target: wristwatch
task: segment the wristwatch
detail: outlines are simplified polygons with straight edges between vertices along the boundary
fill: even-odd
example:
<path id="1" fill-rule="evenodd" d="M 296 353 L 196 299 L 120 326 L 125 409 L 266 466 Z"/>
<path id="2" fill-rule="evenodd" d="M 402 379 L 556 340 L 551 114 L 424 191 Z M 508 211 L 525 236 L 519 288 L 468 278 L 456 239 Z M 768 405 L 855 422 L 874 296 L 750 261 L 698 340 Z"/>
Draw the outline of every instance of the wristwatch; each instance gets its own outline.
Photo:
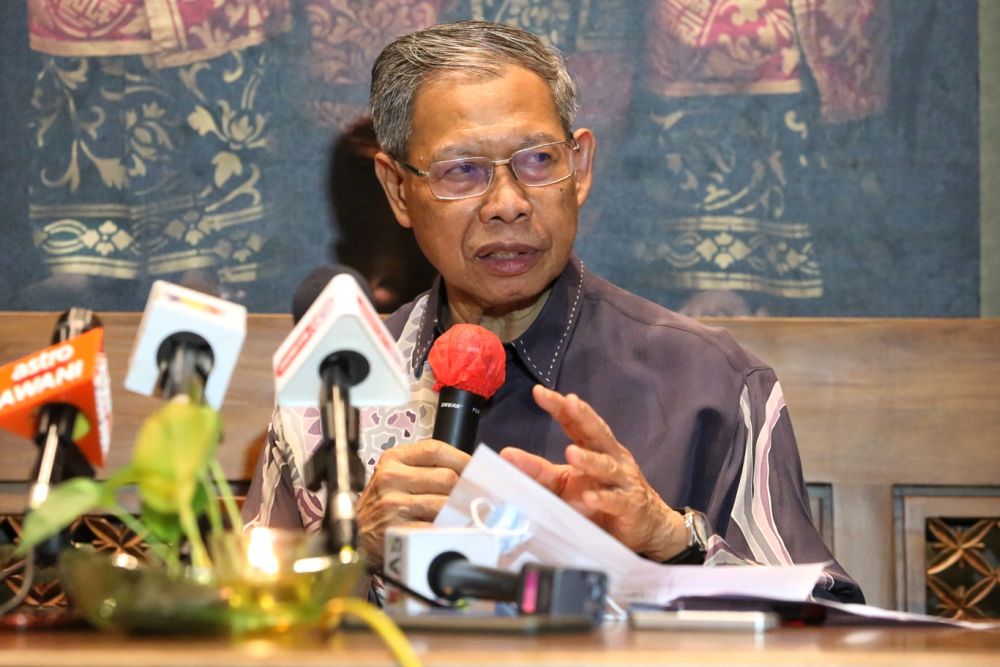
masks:
<path id="1" fill-rule="evenodd" d="M 710 523 L 704 513 L 686 506 L 683 512 L 684 524 L 687 536 L 686 548 L 665 562 L 668 564 L 704 564 L 709 539 L 713 533 Z"/>

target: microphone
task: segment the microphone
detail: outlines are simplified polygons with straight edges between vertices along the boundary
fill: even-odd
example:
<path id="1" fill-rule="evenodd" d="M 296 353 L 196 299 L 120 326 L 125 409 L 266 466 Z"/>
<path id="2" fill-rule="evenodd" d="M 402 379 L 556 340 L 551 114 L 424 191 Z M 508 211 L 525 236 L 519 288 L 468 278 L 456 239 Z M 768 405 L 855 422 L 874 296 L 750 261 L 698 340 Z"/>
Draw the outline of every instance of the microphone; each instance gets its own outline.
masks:
<path id="1" fill-rule="evenodd" d="M 428 359 L 437 381 L 433 389 L 440 392 L 438 408 L 432 437 L 453 445 L 470 455 L 475 447 L 480 414 L 485 402 L 503 385 L 505 378 L 506 353 L 498 337 L 483 327 L 471 324 L 455 324 L 436 340 L 429 353 Z"/>
<path id="2" fill-rule="evenodd" d="M 428 567 L 427 577 L 431 590 L 439 597 L 452 601 L 464 598 L 472 598 L 516 603 L 519 615 L 569 616 L 588 616 L 594 625 L 599 625 L 603 617 L 604 601 L 607 590 L 607 575 L 598 571 L 545 566 L 535 563 L 524 564 L 520 572 L 511 572 L 472 563 L 463 555 L 454 551 L 447 551 L 437 556 Z"/>
<path id="3" fill-rule="evenodd" d="M 94 477 L 94 468 L 104 465 L 110 444 L 111 416 L 110 382 L 106 357 L 103 351 L 103 329 L 99 320 L 89 309 L 71 308 L 60 316 L 53 335 L 53 344 L 49 347 L 0 367 L 0 428 L 34 440 L 40 449 L 32 476 L 34 480 L 29 494 L 28 509 L 36 509 L 46 500 L 52 485 L 73 477 Z M 64 532 L 36 548 L 39 562 L 54 563 L 58 553 L 68 538 Z"/>
<path id="4" fill-rule="evenodd" d="M 278 404 L 287 407 L 307 407 L 316 405 L 316 399 L 323 389 L 323 381 L 317 369 L 335 362 L 352 367 L 351 375 L 357 374 L 356 383 L 351 386 L 352 404 L 359 407 L 401 405 L 409 399 L 409 385 L 403 359 L 391 336 L 357 282 L 350 274 L 338 273 L 324 286 L 273 356 L 276 396 Z M 305 294 L 315 290 L 316 282 L 307 279 L 297 292 Z M 361 359 L 369 366 L 363 374 Z"/>
<path id="5" fill-rule="evenodd" d="M 425 608 L 424 603 L 406 593 L 411 592 L 424 599 L 434 598 L 428 577 L 429 566 L 441 553 L 459 554 L 473 564 L 483 566 L 497 566 L 500 554 L 500 541 L 493 535 L 472 527 L 430 527 L 407 525 L 387 526 L 384 539 L 384 556 L 383 571 L 386 578 L 386 604 L 409 613 L 418 613 Z M 400 583 L 406 588 L 397 588 L 396 582 Z"/>
<path id="6" fill-rule="evenodd" d="M 348 273 L 338 273 L 320 291 L 273 357 L 276 400 L 283 407 L 307 407 L 315 405 L 318 397 L 321 416 L 322 442 L 307 464 L 306 475 L 308 488 L 315 491 L 326 483 L 327 499 L 324 521 L 329 552 L 338 554 L 343 563 L 356 560 L 358 539 L 356 499 L 364 484 L 364 467 L 358 455 L 357 419 L 352 405 L 375 406 L 404 404 L 409 398 L 409 385 L 402 357 L 390 335 L 356 280 Z M 323 274 L 314 272 L 300 287 L 293 302 L 293 309 L 316 291 Z"/>
<path id="7" fill-rule="evenodd" d="M 179 395 L 188 395 L 194 402 L 205 402 L 216 410 L 220 409 L 246 335 L 246 307 L 197 291 L 164 281 L 156 281 L 152 286 L 131 353 L 124 385 L 128 390 L 145 395 L 159 394 L 169 399 Z"/>

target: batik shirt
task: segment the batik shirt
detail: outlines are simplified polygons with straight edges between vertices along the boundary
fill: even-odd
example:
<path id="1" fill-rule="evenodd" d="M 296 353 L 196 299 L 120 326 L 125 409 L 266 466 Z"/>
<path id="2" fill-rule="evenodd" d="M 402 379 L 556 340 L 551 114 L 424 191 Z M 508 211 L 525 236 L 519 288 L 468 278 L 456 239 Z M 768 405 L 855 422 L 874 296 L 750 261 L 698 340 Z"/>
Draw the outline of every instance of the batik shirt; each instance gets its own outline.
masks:
<path id="1" fill-rule="evenodd" d="M 496 450 L 512 445 L 562 464 L 568 439 L 555 420 L 535 405 L 530 391 L 536 383 L 565 394 L 573 392 L 592 405 L 632 454 L 651 485 L 670 507 L 703 510 L 715 530 L 706 559 L 707 565 L 749 561 L 767 564 L 829 562 L 816 593 L 848 601 L 862 601 L 861 590 L 835 561 L 814 526 L 792 426 L 780 385 L 773 370 L 742 348 L 722 329 L 709 327 L 622 290 L 592 274 L 574 257 L 555 282 L 540 315 L 521 336 L 507 344 L 506 382 L 483 409 L 477 438 Z M 408 362 L 412 400 L 402 408 L 361 411 L 361 455 L 370 472 L 383 451 L 431 436 L 436 405 L 433 372 L 426 360 L 433 341 L 442 333 L 441 318 L 447 307 L 441 279 L 431 289 L 385 321 Z M 276 409 L 244 511 L 251 524 L 318 528 L 324 499 L 306 490 L 303 481 L 304 464 L 321 439 L 316 409 Z"/>

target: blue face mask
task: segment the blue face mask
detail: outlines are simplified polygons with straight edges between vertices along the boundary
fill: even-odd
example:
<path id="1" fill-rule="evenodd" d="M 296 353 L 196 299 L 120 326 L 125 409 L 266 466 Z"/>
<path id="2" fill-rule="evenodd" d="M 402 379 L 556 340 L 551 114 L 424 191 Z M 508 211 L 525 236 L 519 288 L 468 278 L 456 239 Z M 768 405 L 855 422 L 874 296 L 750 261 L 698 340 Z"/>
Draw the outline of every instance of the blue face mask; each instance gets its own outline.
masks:
<path id="1" fill-rule="evenodd" d="M 515 505 L 506 503 L 497 507 L 485 498 L 476 498 L 470 505 L 470 515 L 475 526 L 480 530 L 496 537 L 499 541 L 501 554 L 506 554 L 531 538 L 530 521 L 524 517 Z M 488 509 L 484 519 L 483 512 Z"/>

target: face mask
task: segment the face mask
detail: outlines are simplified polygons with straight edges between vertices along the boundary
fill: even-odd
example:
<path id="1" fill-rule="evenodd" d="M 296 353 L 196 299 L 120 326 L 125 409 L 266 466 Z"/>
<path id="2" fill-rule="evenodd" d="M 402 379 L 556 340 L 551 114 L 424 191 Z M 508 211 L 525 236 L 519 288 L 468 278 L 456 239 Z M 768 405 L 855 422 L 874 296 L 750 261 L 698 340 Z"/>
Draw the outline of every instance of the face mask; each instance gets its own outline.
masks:
<path id="1" fill-rule="evenodd" d="M 499 542 L 501 555 L 508 553 L 531 538 L 530 521 L 521 514 L 517 507 L 511 504 L 505 504 L 495 507 L 487 498 L 476 498 L 470 505 L 470 516 L 475 527 L 497 538 Z"/>

